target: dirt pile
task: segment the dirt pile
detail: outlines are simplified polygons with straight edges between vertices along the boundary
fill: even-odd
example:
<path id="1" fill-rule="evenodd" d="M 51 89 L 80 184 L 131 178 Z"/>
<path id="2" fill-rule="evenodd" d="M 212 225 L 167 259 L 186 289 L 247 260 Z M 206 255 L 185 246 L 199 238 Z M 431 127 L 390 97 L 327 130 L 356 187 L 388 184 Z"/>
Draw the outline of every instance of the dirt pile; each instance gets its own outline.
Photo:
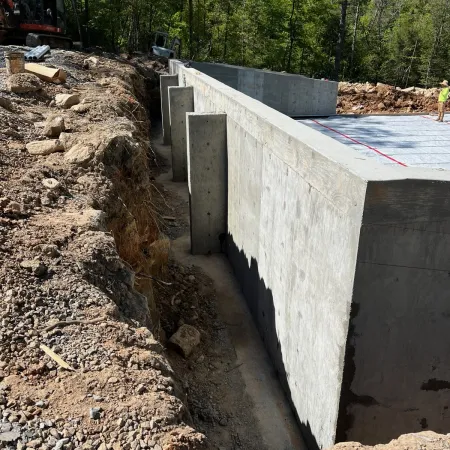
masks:
<path id="1" fill-rule="evenodd" d="M 157 339 L 158 312 L 154 306 L 151 282 L 156 262 L 151 245 L 165 239 L 159 233 L 159 220 L 153 211 L 148 161 L 152 156 L 148 139 L 149 123 L 146 108 L 157 95 L 157 72 L 144 61 L 123 61 L 97 57 L 86 64 L 87 55 L 57 50 L 47 62 L 68 71 L 67 84 L 57 85 L 42 82 L 38 91 L 16 94 L 9 89 L 5 71 L 0 69 L 0 352 L 0 448 L 77 449 L 203 449 L 206 437 L 189 426 L 190 415 L 183 401 L 184 395 Z M 61 94 L 72 96 L 72 105 L 55 99 Z M 44 350 L 49 347 L 58 357 L 50 358 Z M 59 357 L 71 367 L 64 371 Z M 150 244 L 149 253 L 140 250 Z"/>
<path id="2" fill-rule="evenodd" d="M 424 432 L 416 433 L 404 435 L 395 440 L 394 440 L 387 444 L 381 444 L 373 446 L 369 446 L 354 442 L 340 443 L 332 447 L 330 450 L 372 450 L 370 449 L 379 450 L 411 450 L 415 449 L 426 450 L 441 450 L 448 449 L 450 444 L 450 436 L 437 434 L 431 431 L 426 431 Z"/>
<path id="3" fill-rule="evenodd" d="M 380 113 L 384 114 L 403 113 L 426 113 L 435 112 L 439 89 L 435 88 L 428 89 L 424 89 L 412 87 L 404 89 L 380 83 L 376 84 L 364 83 L 366 84 L 342 82 L 339 85 L 339 93 L 337 107 L 338 114 L 373 114 Z"/>

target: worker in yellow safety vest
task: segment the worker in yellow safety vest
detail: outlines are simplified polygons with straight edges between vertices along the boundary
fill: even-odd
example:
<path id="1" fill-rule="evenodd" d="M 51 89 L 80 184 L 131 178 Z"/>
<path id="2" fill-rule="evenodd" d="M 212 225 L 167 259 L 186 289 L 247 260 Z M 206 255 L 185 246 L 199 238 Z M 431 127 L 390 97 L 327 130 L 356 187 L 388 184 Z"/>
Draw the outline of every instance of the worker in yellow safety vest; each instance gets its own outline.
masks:
<path id="1" fill-rule="evenodd" d="M 444 88 L 440 91 L 439 95 L 438 104 L 438 119 L 436 119 L 436 121 L 441 122 L 443 122 L 445 111 L 445 103 L 448 99 L 450 91 L 449 85 L 447 80 L 444 80 L 440 85 Z"/>

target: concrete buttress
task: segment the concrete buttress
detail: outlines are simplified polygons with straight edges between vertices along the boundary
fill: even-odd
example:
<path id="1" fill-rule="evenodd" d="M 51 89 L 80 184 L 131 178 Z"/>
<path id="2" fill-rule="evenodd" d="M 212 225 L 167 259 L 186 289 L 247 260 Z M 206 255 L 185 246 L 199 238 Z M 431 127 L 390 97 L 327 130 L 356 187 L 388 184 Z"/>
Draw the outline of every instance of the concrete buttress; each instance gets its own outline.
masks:
<path id="1" fill-rule="evenodd" d="M 169 105 L 172 149 L 172 157 L 173 181 L 180 182 L 187 181 L 187 154 L 186 131 L 186 113 L 194 111 L 194 96 L 193 87 L 169 87 Z"/>
<path id="2" fill-rule="evenodd" d="M 227 226 L 227 114 L 206 114 L 187 113 L 187 143 L 188 165 L 188 179 L 190 198 L 191 250 L 193 254 L 208 254 L 221 252 L 225 243 Z"/>
<path id="3" fill-rule="evenodd" d="M 162 75 L 160 78 L 160 87 L 161 105 L 161 109 L 163 129 L 163 141 L 165 145 L 169 145 L 171 143 L 170 138 L 170 119 L 169 110 L 168 87 L 171 86 L 178 86 L 178 75 Z"/>

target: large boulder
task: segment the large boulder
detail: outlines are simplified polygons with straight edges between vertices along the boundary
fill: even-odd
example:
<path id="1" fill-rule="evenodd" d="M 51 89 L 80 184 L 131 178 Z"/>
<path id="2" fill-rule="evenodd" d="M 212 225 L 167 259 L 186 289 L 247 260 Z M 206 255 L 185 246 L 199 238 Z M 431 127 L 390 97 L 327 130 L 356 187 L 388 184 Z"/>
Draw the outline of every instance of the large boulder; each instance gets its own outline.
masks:
<path id="1" fill-rule="evenodd" d="M 27 73 L 18 73 L 16 74 L 10 75 L 6 81 L 6 86 L 9 91 L 19 94 L 27 93 L 32 92 L 36 92 L 42 88 L 42 84 L 40 80 L 36 75 Z"/>

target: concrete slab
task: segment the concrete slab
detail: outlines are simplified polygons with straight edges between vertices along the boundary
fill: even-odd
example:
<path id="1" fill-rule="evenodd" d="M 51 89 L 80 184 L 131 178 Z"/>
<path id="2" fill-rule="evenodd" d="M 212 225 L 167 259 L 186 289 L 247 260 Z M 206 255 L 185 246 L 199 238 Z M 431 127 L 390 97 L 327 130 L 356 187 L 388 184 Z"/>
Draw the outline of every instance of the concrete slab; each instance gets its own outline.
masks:
<path id="1" fill-rule="evenodd" d="M 383 116 L 379 115 L 365 116 L 348 116 L 344 115 L 320 119 L 306 119 L 299 121 L 336 140 L 349 146 L 358 151 L 365 158 L 375 160 L 383 165 L 450 169 L 450 148 L 448 144 L 450 140 L 450 122 L 439 123 L 434 121 L 435 117 L 426 115 L 420 116 Z"/>
<path id="2" fill-rule="evenodd" d="M 226 114 L 205 114 L 187 113 L 187 120 L 188 184 L 190 196 L 191 250 L 193 254 L 206 254 L 219 253 L 224 250 L 227 227 L 227 141 Z"/>
<path id="3" fill-rule="evenodd" d="M 165 145 L 169 145 L 171 143 L 170 130 L 170 117 L 169 108 L 168 87 L 173 86 L 178 86 L 178 75 L 162 75 L 160 78 L 160 85 L 161 107 L 162 120 L 163 132 L 163 141 Z"/>
<path id="4" fill-rule="evenodd" d="M 187 148 L 186 125 L 186 113 L 194 111 L 194 96 L 192 87 L 169 87 L 169 100 L 170 122 L 171 132 L 172 154 L 172 159 L 173 181 L 187 181 Z"/>

